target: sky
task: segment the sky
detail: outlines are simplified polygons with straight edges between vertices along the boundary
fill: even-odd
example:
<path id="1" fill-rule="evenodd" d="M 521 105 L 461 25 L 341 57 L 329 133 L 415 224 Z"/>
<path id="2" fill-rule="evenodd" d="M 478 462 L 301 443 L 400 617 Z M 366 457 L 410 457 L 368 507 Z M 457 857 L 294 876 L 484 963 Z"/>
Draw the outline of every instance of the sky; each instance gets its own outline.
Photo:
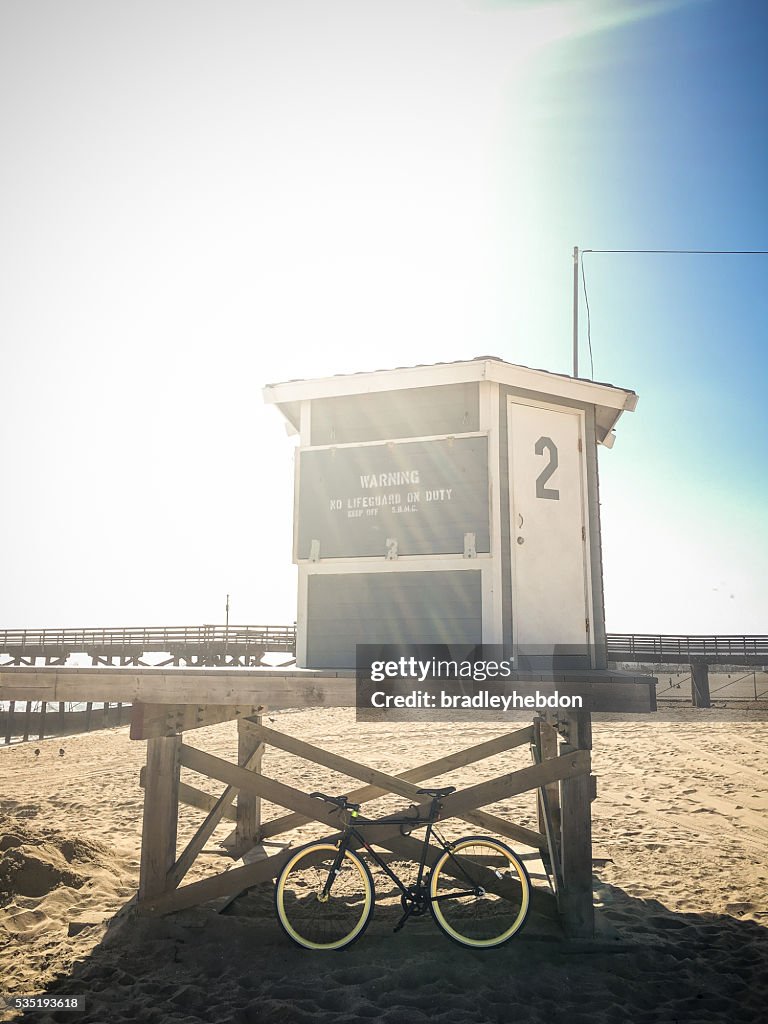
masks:
<path id="1" fill-rule="evenodd" d="M 531 3 L 495 0 L 1 0 L 0 22 L 0 627 L 220 624 L 230 594 L 230 622 L 289 624 L 296 616 L 296 572 L 291 562 L 293 447 L 277 411 L 264 405 L 260 389 L 268 382 L 491 355 L 564 374 L 572 371 L 572 249 L 768 250 L 768 63 L 768 8 L 762 0 L 556 0 Z M 580 374 L 638 391 L 639 406 L 619 421 L 616 446 L 599 454 L 608 631 L 684 633 L 768 633 L 768 415 L 766 402 L 768 257 L 587 253 L 580 304 Z"/>

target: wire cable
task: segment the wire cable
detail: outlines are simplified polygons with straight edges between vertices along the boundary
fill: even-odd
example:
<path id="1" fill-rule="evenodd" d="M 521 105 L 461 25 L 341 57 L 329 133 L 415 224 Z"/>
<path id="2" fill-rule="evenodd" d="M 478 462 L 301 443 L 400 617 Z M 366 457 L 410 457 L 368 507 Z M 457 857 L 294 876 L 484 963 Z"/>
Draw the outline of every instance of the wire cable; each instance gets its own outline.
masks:
<path id="1" fill-rule="evenodd" d="M 594 381 L 594 366 L 591 336 L 591 316 L 585 277 L 584 261 L 582 257 L 581 264 L 581 271 L 583 290 L 587 316 L 587 330 L 591 372 L 590 377 Z"/>
<path id="2" fill-rule="evenodd" d="M 674 254 L 697 255 L 768 255 L 768 250 L 715 250 L 693 249 L 580 249 L 582 285 L 587 314 L 587 330 L 591 372 L 590 379 L 594 380 L 594 364 L 591 337 L 591 316 L 586 283 L 584 261 L 583 256 L 588 253 L 599 254 Z"/>
<path id="3" fill-rule="evenodd" d="M 714 250 L 692 249 L 582 249 L 580 253 L 613 254 L 692 254 L 715 255 L 768 255 L 768 250 Z"/>

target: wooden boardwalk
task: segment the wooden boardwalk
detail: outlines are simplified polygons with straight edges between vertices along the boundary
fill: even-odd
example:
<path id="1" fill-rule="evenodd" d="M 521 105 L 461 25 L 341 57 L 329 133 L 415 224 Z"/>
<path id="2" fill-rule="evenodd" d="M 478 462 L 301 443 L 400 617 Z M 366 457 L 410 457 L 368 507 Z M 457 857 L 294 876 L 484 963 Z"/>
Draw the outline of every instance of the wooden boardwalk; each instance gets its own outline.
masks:
<path id="1" fill-rule="evenodd" d="M 265 652 L 296 653 L 296 634 L 294 626 L 270 625 L 185 625 L 181 626 L 18 629 L 0 630 L 0 656 L 8 666 L 64 665 L 73 654 L 86 654 L 94 664 L 145 667 L 144 657 L 153 654 L 166 654 L 167 658 L 153 667 L 188 665 L 204 667 L 223 666 L 258 666 Z M 768 635 L 692 635 L 607 633 L 608 661 L 647 664 L 690 664 L 692 660 L 704 658 L 709 664 L 768 665 Z"/>
<path id="2" fill-rule="evenodd" d="M 26 629 L 0 630 L 0 658 L 6 656 L 8 665 L 34 666 L 38 663 L 61 666 L 74 654 L 84 654 L 91 658 L 92 664 L 146 667 L 145 656 L 153 654 L 166 654 L 166 659 L 154 665 L 215 667 L 225 665 L 246 667 L 259 664 L 266 652 L 295 653 L 295 630 L 293 626 L 248 625 L 244 626 L 186 625 L 187 626 Z"/>

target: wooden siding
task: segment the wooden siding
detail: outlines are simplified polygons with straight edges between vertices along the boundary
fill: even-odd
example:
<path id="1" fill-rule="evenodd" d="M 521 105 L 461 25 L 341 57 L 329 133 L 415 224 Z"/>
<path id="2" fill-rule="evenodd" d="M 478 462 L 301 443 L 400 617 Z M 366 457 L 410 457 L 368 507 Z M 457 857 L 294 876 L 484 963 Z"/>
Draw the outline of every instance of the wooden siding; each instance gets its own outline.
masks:
<path id="1" fill-rule="evenodd" d="M 338 444 L 412 437 L 422 437 L 479 431 L 479 391 L 477 382 L 447 385 L 318 399 L 312 402 L 311 425 L 311 445 Z"/>
<path id="2" fill-rule="evenodd" d="M 313 668 L 353 668 L 355 664 L 355 648 L 358 643 L 437 644 L 463 645 L 482 642 L 481 571 L 446 571 L 317 575 L 309 578 L 308 611 L 307 666 Z"/>

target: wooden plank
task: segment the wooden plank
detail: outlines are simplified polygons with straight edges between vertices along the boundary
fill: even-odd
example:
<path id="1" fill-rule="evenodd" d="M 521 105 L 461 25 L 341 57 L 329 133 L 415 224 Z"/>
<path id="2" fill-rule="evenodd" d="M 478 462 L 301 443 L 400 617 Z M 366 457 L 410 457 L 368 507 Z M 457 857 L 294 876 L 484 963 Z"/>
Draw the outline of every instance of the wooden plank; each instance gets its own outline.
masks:
<path id="1" fill-rule="evenodd" d="M 173 866 L 176 858 L 176 849 L 181 740 L 177 737 L 156 737 L 147 741 L 146 784 L 144 803 L 139 892 L 139 899 L 151 898 L 166 890 L 168 873 Z"/>
<path id="2" fill-rule="evenodd" d="M 217 805 L 217 798 L 208 793 L 191 786 L 181 781 L 178 788 L 178 798 L 180 802 L 204 811 L 208 813 Z M 227 807 L 222 813 L 222 818 L 235 822 L 236 818 L 235 811 Z M 141 766 L 139 778 L 140 788 L 146 788 L 146 766 Z"/>
<path id="3" fill-rule="evenodd" d="M 260 840 L 261 814 L 261 798 L 250 793 L 240 792 L 237 798 L 237 820 L 234 851 L 235 855 L 241 855 Z M 260 727 L 262 723 L 261 715 L 256 713 L 252 719 L 239 719 L 238 724 L 238 764 L 247 766 L 256 773 L 260 773 L 264 748 L 264 741 L 253 733 L 253 727 Z"/>
<path id="4" fill-rule="evenodd" d="M 9 707 L 6 718 L 6 725 L 5 742 L 7 745 L 11 743 L 11 739 L 13 734 L 13 724 L 16 702 L 12 700 L 9 704 Z"/>
<path id="5" fill-rule="evenodd" d="M 397 778 L 410 782 L 420 782 L 435 778 L 454 770 L 530 742 L 533 728 L 529 727 L 509 733 L 453 753 L 398 774 Z M 297 814 L 289 814 L 273 820 L 262 825 L 262 838 L 278 835 L 310 820 Z M 365 803 L 384 795 L 390 791 L 374 786 L 365 786 L 345 794 L 352 802 Z"/>
<path id="6" fill-rule="evenodd" d="M 590 760 L 589 751 L 579 751 L 550 759 L 540 765 L 532 765 L 492 780 L 480 783 L 447 797 L 442 803 L 446 817 L 459 816 L 467 810 L 504 800 L 510 797 L 539 787 L 553 781 L 589 774 Z"/>
<path id="7" fill-rule="evenodd" d="M 227 786 L 221 795 L 214 802 L 207 817 L 201 824 L 183 852 L 168 873 L 166 889 L 176 888 L 186 874 L 225 813 L 231 806 L 238 792 L 235 786 Z M 250 754 L 245 757 L 242 765 L 246 770 L 253 771 L 261 764 L 261 756 L 263 748 L 259 743 L 257 748 L 251 750 Z"/>
<path id="8" fill-rule="evenodd" d="M 261 705 L 207 704 L 203 705 L 164 703 L 149 703 L 137 700 L 134 704 L 130 735 L 131 739 L 147 739 L 152 737 L 174 735 L 211 725 L 223 723 L 243 716 L 260 714 L 265 708 Z"/>
<path id="9" fill-rule="evenodd" d="M 691 659 L 690 663 L 691 673 L 691 689 L 692 703 L 694 707 L 698 707 L 707 708 L 711 706 L 709 678 L 707 661 L 704 659 Z"/>
<path id="10" fill-rule="evenodd" d="M 109 701 L 186 704 L 264 705 L 274 708 L 325 706 L 355 706 L 355 676 L 352 670 L 328 670 L 245 668 L 231 670 L 202 668 L 171 671 L 148 668 L 11 668 L 0 669 L 0 700 L 46 700 Z M 595 670 L 591 672 L 515 672 L 509 683 L 534 683 L 544 694 L 559 688 L 561 693 L 576 692 L 583 696 L 591 711 L 645 713 L 655 709 L 655 678 L 628 673 Z"/>
<path id="11" fill-rule="evenodd" d="M 537 747 L 541 761 L 556 757 L 558 753 L 558 740 L 556 727 L 544 719 L 538 719 L 538 726 L 536 726 L 536 735 L 538 739 Z M 560 819 L 560 805 L 559 782 L 552 782 L 545 787 L 551 820 L 554 830 L 559 842 Z M 542 821 L 540 831 L 544 830 Z"/>
<path id="12" fill-rule="evenodd" d="M 563 879 L 558 901 L 566 933 L 574 938 L 591 938 L 594 934 L 594 916 L 592 882 L 591 790 L 589 774 L 561 779 L 561 855 Z M 587 712 L 575 712 L 564 716 L 572 741 L 582 744 L 591 743 L 591 725 Z M 588 749 L 574 750 L 570 744 L 560 744 L 561 756 L 589 755 Z"/>
<path id="13" fill-rule="evenodd" d="M 245 731 L 251 732 L 253 736 L 278 748 L 305 758 L 348 776 L 376 785 L 376 793 L 391 792 L 419 802 L 418 787 L 399 776 L 393 776 L 330 752 L 316 746 L 270 729 L 262 725 L 255 726 L 246 719 L 240 723 Z M 545 842 L 543 835 L 484 812 L 471 810 L 463 815 L 459 815 L 462 819 L 515 840 L 540 848 Z M 514 734 L 516 746 L 521 733 L 528 739 L 532 731 L 529 727 Z M 280 834 L 270 830 L 269 835 Z"/>
<path id="14" fill-rule="evenodd" d="M 446 797 L 442 802 L 442 819 L 460 816 L 485 804 L 496 802 L 540 786 L 556 779 L 568 778 L 589 772 L 590 760 L 588 751 L 577 751 L 571 754 L 551 759 L 544 764 L 527 767 L 496 779 L 472 786 Z M 273 802 L 302 814 L 313 820 L 326 821 L 326 814 L 320 812 L 326 805 L 289 786 L 263 775 L 256 775 L 201 750 L 182 744 L 180 756 L 181 764 L 193 770 L 260 795 Z M 370 841 L 377 842 L 389 833 L 380 831 L 392 816 L 386 816 L 373 825 L 362 824 L 358 826 L 361 833 L 370 834 Z M 424 800 L 414 808 L 414 813 L 426 817 L 430 808 L 430 800 Z"/>
<path id="15" fill-rule="evenodd" d="M 537 804 L 540 827 L 546 837 L 546 853 L 542 850 L 542 863 L 549 876 L 556 894 L 562 890 L 562 872 L 559 843 L 559 792 L 558 796 L 558 826 L 555 828 L 550 800 L 550 791 L 553 786 L 557 789 L 557 783 L 550 783 L 539 788 L 537 795 Z M 554 729 L 539 718 L 534 724 L 534 729 L 536 741 L 532 747 L 535 763 L 540 764 L 544 758 L 542 753 L 546 750 L 548 758 L 556 755 L 556 740 L 554 754 L 552 754 L 550 741 L 554 738 Z"/>

